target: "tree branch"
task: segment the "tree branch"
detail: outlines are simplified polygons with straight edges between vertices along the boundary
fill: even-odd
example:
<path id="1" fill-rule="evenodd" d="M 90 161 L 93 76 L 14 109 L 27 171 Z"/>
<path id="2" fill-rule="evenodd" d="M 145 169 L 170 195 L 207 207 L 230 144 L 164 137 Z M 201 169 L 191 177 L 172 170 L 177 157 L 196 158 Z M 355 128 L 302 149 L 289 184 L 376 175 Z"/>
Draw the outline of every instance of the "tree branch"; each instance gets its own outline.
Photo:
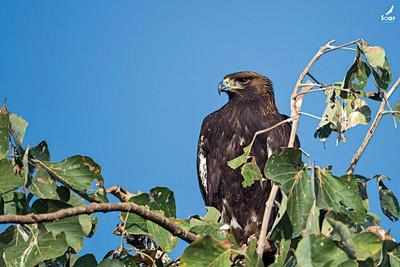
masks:
<path id="1" fill-rule="evenodd" d="M 350 165 L 347 170 L 347 174 L 350 175 L 352 174 L 358 162 L 365 151 L 367 146 L 372 138 L 382 118 L 385 113 L 385 109 L 386 103 L 389 99 L 390 97 L 395 91 L 400 84 L 400 78 L 398 78 L 398 79 L 392 86 L 386 94 L 385 92 L 384 98 L 380 104 L 379 108 L 376 115 L 367 132 L 363 140 L 363 141 L 356 152 L 353 156 Z"/>
<path id="2" fill-rule="evenodd" d="M 291 110 L 292 126 L 288 146 L 290 148 L 294 147 L 300 117 L 301 113 L 300 113 L 303 100 L 304 96 L 313 88 L 315 87 L 315 84 L 311 84 L 307 86 L 302 82 L 309 73 L 311 68 L 319 59 L 323 55 L 329 52 L 339 49 L 354 45 L 361 40 L 356 40 L 339 46 L 335 46 L 331 45 L 336 41 L 333 40 L 329 41 L 320 48 L 308 63 L 304 69 L 299 76 L 294 87 L 291 97 Z M 259 259 L 261 259 L 263 255 L 266 242 L 266 238 L 270 219 L 272 212 L 273 204 L 275 200 L 279 188 L 277 185 L 273 184 L 272 188 L 265 205 L 265 213 L 264 211 L 263 221 L 258 241 L 257 252 Z M 301 94 L 299 94 L 299 89 L 302 88 Z"/>
<path id="3" fill-rule="evenodd" d="M 130 202 L 121 202 L 119 203 L 92 203 L 86 206 L 73 207 L 59 210 L 55 212 L 36 214 L 33 213 L 24 215 L 0 215 L 0 224 L 12 223 L 19 224 L 33 224 L 46 222 L 50 222 L 66 218 L 83 214 L 91 214 L 99 212 L 105 213 L 118 211 L 121 212 L 128 212 L 136 214 L 159 225 L 167 230 L 172 234 L 190 243 L 194 241 L 199 237 L 197 235 L 180 227 L 173 219 L 166 217 L 143 206 Z M 118 187 L 112 187 L 109 192 L 117 197 L 126 200 L 130 199 L 126 197 L 130 194 Z"/>

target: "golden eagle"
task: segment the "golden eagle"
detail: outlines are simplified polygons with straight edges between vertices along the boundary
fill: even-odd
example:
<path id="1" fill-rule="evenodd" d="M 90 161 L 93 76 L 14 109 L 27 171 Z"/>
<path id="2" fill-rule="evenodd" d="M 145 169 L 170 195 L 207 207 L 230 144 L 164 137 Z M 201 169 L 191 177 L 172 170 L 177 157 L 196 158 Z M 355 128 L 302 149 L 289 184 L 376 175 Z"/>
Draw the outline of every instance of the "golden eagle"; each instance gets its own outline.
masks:
<path id="1" fill-rule="evenodd" d="M 271 182 L 265 178 L 263 182 L 257 182 L 246 188 L 242 187 L 243 178 L 240 173 L 240 169 L 234 170 L 228 166 L 227 162 L 241 155 L 245 146 L 249 145 L 256 131 L 268 128 L 289 117 L 279 113 L 275 102 L 272 81 L 266 77 L 255 72 L 245 71 L 226 75 L 219 86 L 218 91 L 227 93 L 229 100 L 223 107 L 207 116 L 202 123 L 198 145 L 197 160 L 198 177 L 202 195 L 207 206 L 213 206 L 221 212 L 223 222 L 229 225 L 237 240 L 241 243 L 245 243 L 250 236 L 258 234 L 261 224 L 265 207 L 265 201 L 271 189 Z M 283 147 L 287 147 L 290 135 L 291 125 L 287 123 L 268 132 L 258 136 L 252 148 L 251 154 L 255 157 L 258 167 L 263 170 L 267 159 L 270 155 Z"/>

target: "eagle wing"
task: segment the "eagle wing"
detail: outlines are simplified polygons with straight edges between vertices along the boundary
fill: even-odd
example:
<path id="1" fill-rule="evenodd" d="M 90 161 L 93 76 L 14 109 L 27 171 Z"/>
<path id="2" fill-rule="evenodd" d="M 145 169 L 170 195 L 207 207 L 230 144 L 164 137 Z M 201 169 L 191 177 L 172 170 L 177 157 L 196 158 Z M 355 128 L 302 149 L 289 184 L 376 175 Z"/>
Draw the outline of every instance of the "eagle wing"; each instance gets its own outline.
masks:
<path id="1" fill-rule="evenodd" d="M 209 125 L 215 125 L 215 112 L 208 115 L 203 121 L 198 142 L 197 153 L 197 164 L 198 180 L 202 196 L 207 206 L 212 206 L 215 201 L 215 196 L 218 192 L 218 188 L 220 183 L 220 179 L 219 175 L 215 175 L 209 172 L 210 166 L 207 165 L 211 164 L 209 157 L 209 139 L 210 131 L 213 130 Z"/>

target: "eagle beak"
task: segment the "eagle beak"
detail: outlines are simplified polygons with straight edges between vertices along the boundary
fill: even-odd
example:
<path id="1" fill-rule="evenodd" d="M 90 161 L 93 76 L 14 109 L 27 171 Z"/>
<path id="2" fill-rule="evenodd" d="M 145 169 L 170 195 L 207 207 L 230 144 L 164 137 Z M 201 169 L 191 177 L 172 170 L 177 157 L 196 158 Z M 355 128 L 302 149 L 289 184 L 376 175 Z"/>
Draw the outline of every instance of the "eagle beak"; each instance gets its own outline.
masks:
<path id="1" fill-rule="evenodd" d="M 221 81 L 218 86 L 218 92 L 220 96 L 222 92 L 226 92 L 229 91 L 229 87 L 226 85 L 225 81 Z"/>

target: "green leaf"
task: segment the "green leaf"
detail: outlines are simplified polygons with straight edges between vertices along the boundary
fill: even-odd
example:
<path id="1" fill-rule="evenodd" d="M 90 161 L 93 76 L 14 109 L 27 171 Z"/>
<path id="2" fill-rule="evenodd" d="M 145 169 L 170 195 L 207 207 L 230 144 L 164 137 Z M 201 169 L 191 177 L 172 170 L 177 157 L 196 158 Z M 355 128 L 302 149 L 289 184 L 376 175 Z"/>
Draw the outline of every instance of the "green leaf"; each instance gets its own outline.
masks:
<path id="1" fill-rule="evenodd" d="M 241 174 L 243 178 L 242 185 L 245 188 L 250 187 L 254 182 L 263 179 L 262 174 L 256 162 L 255 158 L 251 158 L 253 159 L 251 161 L 244 164 L 241 168 Z"/>
<path id="2" fill-rule="evenodd" d="M 355 98 L 357 99 L 347 101 L 344 111 L 345 111 L 345 117 L 342 122 L 342 128 L 343 130 L 347 130 L 358 125 L 364 125 L 368 124 L 371 118 L 371 111 L 366 102 L 359 98 Z"/>
<path id="3" fill-rule="evenodd" d="M 337 267 L 357 267 L 359 266 L 357 262 L 358 261 L 353 260 L 349 260 L 347 261 L 342 263 Z"/>
<path id="4" fill-rule="evenodd" d="M 296 255 L 298 266 L 307 267 L 319 266 L 330 267 L 335 267 L 345 262 L 349 259 L 346 253 L 337 246 L 333 241 L 322 236 L 309 235 L 301 240 L 298 245 L 295 253 Z"/>
<path id="5" fill-rule="evenodd" d="M 352 242 L 354 246 L 355 254 L 356 258 L 359 260 L 365 260 L 370 257 L 373 257 L 379 253 L 382 249 L 382 242 L 377 235 L 374 234 L 369 232 L 362 232 L 364 233 L 359 233 L 354 235 L 352 239 Z"/>
<path id="6" fill-rule="evenodd" d="M 317 206 L 323 209 L 332 210 L 346 216 L 356 223 L 361 223 L 364 221 L 366 214 L 366 210 L 364 206 L 363 201 L 358 190 L 355 190 L 352 184 L 344 179 L 337 178 L 327 169 L 316 169 L 317 187 L 316 186 L 317 196 Z"/>
<path id="7" fill-rule="evenodd" d="M 377 176 L 378 189 L 379 193 L 380 204 L 382 212 L 392 221 L 397 221 L 400 217 L 400 208 L 399 203 L 397 199 L 392 190 L 389 189 L 383 182 L 384 176 Z"/>
<path id="8" fill-rule="evenodd" d="M 34 158 L 35 159 L 42 161 L 50 161 L 50 154 L 47 143 L 46 141 L 41 141 L 39 144 L 34 147 L 30 149 L 30 156 Z"/>
<path id="9" fill-rule="evenodd" d="M 343 132 L 342 125 L 342 120 L 344 116 L 344 112 L 342 104 L 336 97 L 332 101 L 330 96 L 327 96 L 327 104 L 325 110 L 323 114 L 320 122 L 313 136 L 322 140 L 323 141 L 328 137 L 329 137 L 333 130 L 339 133 Z"/>
<path id="10" fill-rule="evenodd" d="M 386 90 L 390 83 L 392 77 L 391 70 L 387 57 L 383 48 L 378 46 L 368 46 L 364 41 L 360 47 L 362 51 L 366 57 L 368 63 L 371 67 L 374 78 L 379 88 Z"/>
<path id="11" fill-rule="evenodd" d="M 160 226 L 135 214 L 121 213 L 121 220 L 123 224 L 126 220 L 126 231 L 130 234 L 140 234 L 149 236 L 153 240 L 165 251 L 170 251 L 177 245 L 177 238 Z M 175 200 L 172 191 L 164 187 L 156 187 L 151 190 L 150 194 L 142 193 L 132 197 L 130 201 L 134 202 L 137 204 L 147 206 L 151 210 L 158 211 L 168 217 L 174 218 L 176 214 Z"/>
<path id="12" fill-rule="evenodd" d="M 83 244 L 83 239 L 88 236 L 91 231 L 93 226 L 90 216 L 86 215 L 80 215 L 78 216 L 70 217 L 55 221 L 46 223 L 43 224 L 47 230 L 55 235 L 57 235 L 61 233 L 65 233 L 65 237 L 66 241 L 74 250 L 78 252 L 82 248 Z M 54 212 L 58 210 L 67 208 L 71 207 L 71 206 L 61 201 L 56 200 L 42 199 L 37 199 L 32 205 L 32 211 L 35 213 L 43 213 Z"/>
<path id="13" fill-rule="evenodd" d="M 245 258 L 245 266 L 260 267 L 264 267 L 262 260 L 260 260 L 258 256 L 256 251 L 257 247 L 257 241 L 254 237 L 253 239 L 251 239 L 246 249 Z"/>
<path id="14" fill-rule="evenodd" d="M 282 239 L 279 244 L 279 249 L 277 257 L 275 258 L 275 262 L 269 267 L 283 267 L 285 264 L 287 256 L 288 257 L 291 241 L 292 240 L 288 240 Z"/>
<path id="15" fill-rule="evenodd" d="M 0 160 L 5 159 L 6 159 L 8 155 L 9 143 L 9 123 L 10 125 L 9 118 L 9 114 L 6 107 L 4 106 L 0 108 Z"/>
<path id="16" fill-rule="evenodd" d="M 33 178 L 32 183 L 29 188 L 31 193 L 40 198 L 49 199 L 59 199 L 59 196 L 57 192 L 57 186 L 55 181 L 51 178 L 47 172 L 41 169 L 39 169 Z"/>
<path id="17" fill-rule="evenodd" d="M 395 250 L 388 253 L 389 257 L 390 265 L 392 267 L 400 267 L 400 249 L 397 247 Z"/>
<path id="18" fill-rule="evenodd" d="M 99 267 L 125 267 L 125 263 L 124 265 L 120 260 L 114 259 L 104 259 L 103 262 L 102 260 L 98 266 Z"/>
<path id="19" fill-rule="evenodd" d="M 358 47 L 354 63 L 352 65 L 347 72 L 345 78 L 343 86 L 343 88 L 349 89 L 364 90 L 367 84 L 368 78 L 371 72 L 370 68 L 369 67 L 365 62 L 361 60 L 360 55 L 360 51 Z"/>
<path id="20" fill-rule="evenodd" d="M 24 179 L 21 177 L 15 174 L 13 167 L 11 163 L 11 162 L 6 159 L 2 159 L 1 161 L 0 159 L 0 193 L 5 193 L 10 191 L 15 190 L 20 187 L 24 184 Z"/>
<path id="21" fill-rule="evenodd" d="M 281 185 L 281 189 L 284 191 L 288 198 L 287 207 L 287 213 L 292 224 L 294 235 L 299 235 L 306 226 L 308 218 L 308 216 L 313 204 L 313 198 L 311 182 L 311 178 L 301 162 L 301 151 L 297 149 L 286 149 L 278 153 L 272 154 L 266 163 L 265 172 L 266 177 Z"/>
<path id="22" fill-rule="evenodd" d="M 21 117 L 14 113 L 10 113 L 9 116 L 10 126 L 10 130 L 15 139 L 16 143 L 20 145 L 24 142 L 23 141 L 25 134 L 26 129 L 28 126 L 28 122 Z"/>
<path id="23" fill-rule="evenodd" d="M 243 154 L 227 162 L 227 164 L 230 168 L 235 169 L 239 168 L 241 166 L 247 162 L 250 152 L 250 145 L 249 145 L 243 148 Z"/>
<path id="24" fill-rule="evenodd" d="M 180 267 L 222 267 L 231 266 L 232 263 L 230 259 L 232 252 L 229 245 L 222 242 L 216 240 L 209 236 L 206 236 L 192 243 L 185 249 L 183 254 L 180 260 Z"/>
<path id="25" fill-rule="evenodd" d="M 28 205 L 27 201 L 26 196 L 24 193 L 20 192 L 10 192 L 1 196 L 4 202 L 4 214 L 12 215 L 15 214 L 26 214 L 28 209 Z"/>
<path id="26" fill-rule="evenodd" d="M 150 190 L 150 200 L 148 204 L 151 209 L 154 210 L 160 210 L 164 212 L 165 216 L 170 217 L 176 217 L 176 210 L 174 194 L 171 190 L 165 187 L 156 187 Z"/>
<path id="27" fill-rule="evenodd" d="M 3 258 L 8 267 L 22 267 L 20 266 L 28 267 L 32 267 L 46 260 L 55 258 L 64 254 L 68 247 L 66 243 L 64 233 L 56 236 L 50 233 L 41 233 L 32 229 L 32 233 L 30 234 L 26 232 L 19 227 L 15 228 L 13 245 L 7 247 L 4 251 Z"/>
<path id="28" fill-rule="evenodd" d="M 77 155 L 68 158 L 60 162 L 53 163 L 51 162 L 42 162 L 46 167 L 47 171 L 76 190 L 86 192 L 91 186 L 93 181 L 97 180 L 101 180 L 101 167 L 90 158 L 86 156 Z"/>
<path id="29" fill-rule="evenodd" d="M 208 235 L 216 239 L 220 240 L 225 239 L 225 237 L 221 231 L 220 228 L 222 225 L 220 221 L 221 215 L 219 211 L 216 208 L 212 207 L 205 207 L 207 208 L 207 212 L 205 216 L 199 218 L 197 217 L 192 217 L 189 222 L 189 226 L 188 228 L 191 232 L 205 236 L 206 235 Z"/>
<path id="30" fill-rule="evenodd" d="M 85 255 L 80 257 L 74 264 L 73 267 L 97 267 L 97 261 L 94 255 L 92 254 L 85 254 Z"/>
<path id="31" fill-rule="evenodd" d="M 285 192 L 286 195 L 289 195 L 292 189 L 294 184 L 296 183 L 296 179 L 299 174 L 301 175 L 304 171 L 303 166 L 301 159 L 301 151 L 297 149 L 292 148 L 288 148 L 276 153 L 272 154 L 268 159 L 264 169 L 264 173 L 266 177 L 277 183 L 281 185 L 281 189 Z"/>
<path id="32" fill-rule="evenodd" d="M 309 212 L 306 224 L 306 228 L 305 231 L 307 234 L 311 234 L 318 235 L 320 234 L 320 225 L 319 227 L 320 221 L 319 223 L 320 217 L 320 211 L 316 204 L 316 201 L 314 201 L 311 209 Z"/>

